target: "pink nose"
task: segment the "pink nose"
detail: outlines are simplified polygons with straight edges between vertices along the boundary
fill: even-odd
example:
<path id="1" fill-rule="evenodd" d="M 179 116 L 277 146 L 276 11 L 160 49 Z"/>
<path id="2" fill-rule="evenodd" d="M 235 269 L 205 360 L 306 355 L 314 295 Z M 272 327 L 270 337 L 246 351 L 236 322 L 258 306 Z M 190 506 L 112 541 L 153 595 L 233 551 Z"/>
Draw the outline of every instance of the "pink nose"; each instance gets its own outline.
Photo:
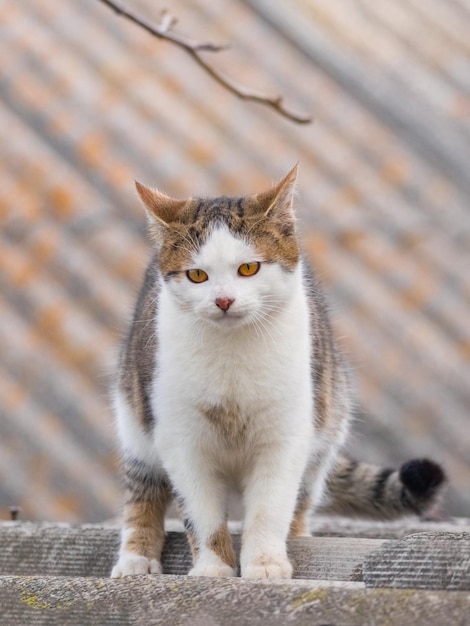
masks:
<path id="1" fill-rule="evenodd" d="M 234 302 L 234 299 L 228 298 L 216 298 L 215 302 L 216 306 L 222 310 L 222 311 L 226 312 Z"/>

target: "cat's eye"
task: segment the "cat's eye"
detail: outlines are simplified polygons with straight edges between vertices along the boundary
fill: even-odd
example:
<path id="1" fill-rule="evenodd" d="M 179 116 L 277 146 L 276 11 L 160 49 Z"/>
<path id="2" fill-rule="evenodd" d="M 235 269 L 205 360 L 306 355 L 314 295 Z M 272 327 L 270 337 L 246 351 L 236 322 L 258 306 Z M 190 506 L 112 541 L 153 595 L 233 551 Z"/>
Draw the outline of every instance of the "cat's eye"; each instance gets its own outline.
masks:
<path id="1" fill-rule="evenodd" d="M 238 269 L 238 274 L 242 276 L 247 277 L 255 275 L 259 270 L 260 266 L 260 262 L 253 262 L 251 263 L 245 263 L 241 265 Z"/>
<path id="2" fill-rule="evenodd" d="M 194 283 L 200 283 L 204 282 L 208 280 L 208 275 L 204 270 L 198 269 L 191 269 L 186 272 L 186 275 L 189 280 Z"/>

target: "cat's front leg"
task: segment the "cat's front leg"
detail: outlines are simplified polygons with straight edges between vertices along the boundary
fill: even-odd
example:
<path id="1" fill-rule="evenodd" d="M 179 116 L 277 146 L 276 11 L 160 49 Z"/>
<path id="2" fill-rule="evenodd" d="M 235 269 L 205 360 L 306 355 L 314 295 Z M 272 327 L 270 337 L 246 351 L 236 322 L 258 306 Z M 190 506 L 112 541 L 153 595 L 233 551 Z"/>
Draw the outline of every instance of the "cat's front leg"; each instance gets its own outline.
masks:
<path id="1" fill-rule="evenodd" d="M 244 494 L 246 513 L 242 539 L 241 562 L 241 576 L 249 578 L 292 578 L 293 569 L 287 555 L 286 541 L 296 504 L 297 493 L 306 462 L 307 453 L 303 444 L 290 449 L 284 448 L 272 450 L 265 457 L 261 456 L 245 487 Z"/>
<path id="2" fill-rule="evenodd" d="M 121 533 L 121 544 L 118 561 L 113 568 L 111 576 L 117 578 L 129 576 L 162 573 L 160 561 L 164 540 L 164 517 L 167 506 L 172 496 L 171 487 L 165 475 L 161 470 L 157 471 L 140 461 L 133 459 L 127 459 L 124 465 L 127 500 L 124 508 L 123 521 Z"/>
<path id="3" fill-rule="evenodd" d="M 185 524 L 187 533 L 191 548 L 193 559 L 193 568 L 187 573 L 190 576 L 225 577 L 232 577 L 236 575 L 236 558 L 226 521 L 220 523 L 218 528 L 209 533 L 202 533 L 199 538 L 196 530 L 197 524 L 190 522 L 186 517 Z"/>
<path id="4" fill-rule="evenodd" d="M 193 566 L 187 575 L 194 576 L 221 577 L 231 577 L 236 575 L 236 558 L 226 520 L 226 485 L 208 465 L 207 461 L 200 451 L 191 450 L 177 462 L 175 454 L 168 468 L 173 484 L 177 493 L 177 501 L 182 515 L 193 559 Z"/>

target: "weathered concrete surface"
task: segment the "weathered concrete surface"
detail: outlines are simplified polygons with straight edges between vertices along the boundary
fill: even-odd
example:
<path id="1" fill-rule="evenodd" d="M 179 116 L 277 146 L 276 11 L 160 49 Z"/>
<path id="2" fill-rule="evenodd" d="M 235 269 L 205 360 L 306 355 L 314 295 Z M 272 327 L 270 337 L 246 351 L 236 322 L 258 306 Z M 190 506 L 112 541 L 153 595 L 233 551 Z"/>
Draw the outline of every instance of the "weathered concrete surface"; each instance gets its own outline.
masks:
<path id="1" fill-rule="evenodd" d="M 0 526 L 0 574 L 21 575 L 86 576 L 108 576 L 117 553 L 119 538 L 118 529 L 96 525 L 72 526 L 60 524 L 7 523 Z M 328 537 L 298 538 L 289 542 L 289 554 L 294 565 L 294 577 L 304 579 L 325 579 L 341 581 L 362 580 L 362 564 L 366 555 L 380 546 L 383 541 L 375 539 Z M 182 532 L 167 532 L 162 562 L 164 574 L 186 574 L 191 567 L 191 558 L 186 538 Z M 240 535 L 233 535 L 235 547 L 239 549 Z"/>
<path id="2" fill-rule="evenodd" d="M 120 580 L 89 578 L 73 579 L 38 577 L 0 577 L 0 625 L 28 624 L 28 626 L 63 626 L 95 624 L 101 626 L 161 625 L 184 626 L 256 626 L 260 625 L 281 626 L 285 624 L 307 625 L 375 626 L 381 624 L 404 626 L 440 626 L 447 624 L 462 626 L 470 624 L 470 594 L 465 592 L 441 592 L 404 590 L 362 589 L 360 583 L 329 584 L 310 581 L 248 581 L 241 579 L 213 579 L 170 576 L 149 576 Z"/>
<path id="3" fill-rule="evenodd" d="M 383 587 L 425 589 L 442 589 L 464 591 L 470 591 L 470 533 L 466 532 L 456 533 L 448 533 L 438 532 L 414 534 L 400 540 L 386 541 L 376 550 L 366 555 L 364 563 L 364 580 L 367 587 Z"/>

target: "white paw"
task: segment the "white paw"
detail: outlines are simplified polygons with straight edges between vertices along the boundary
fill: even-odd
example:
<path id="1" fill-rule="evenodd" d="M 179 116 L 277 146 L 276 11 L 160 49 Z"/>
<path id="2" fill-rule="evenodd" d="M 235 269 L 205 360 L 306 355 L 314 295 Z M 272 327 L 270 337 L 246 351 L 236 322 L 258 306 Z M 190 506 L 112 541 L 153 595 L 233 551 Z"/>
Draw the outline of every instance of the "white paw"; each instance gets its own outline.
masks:
<path id="1" fill-rule="evenodd" d="M 188 576 L 198 576 L 215 577 L 219 578 L 224 577 L 232 577 L 236 575 L 236 573 L 234 569 L 228 565 L 223 563 L 219 564 L 216 563 L 214 564 L 197 565 L 189 571 Z"/>
<path id="2" fill-rule="evenodd" d="M 274 556 L 270 555 L 264 555 L 243 567 L 242 568 L 242 577 L 257 579 L 265 578 L 274 579 L 288 579 L 292 578 L 293 568 L 287 557 Z"/>
<path id="3" fill-rule="evenodd" d="M 132 553 L 126 553 L 120 555 L 118 563 L 113 568 L 111 575 L 112 578 L 119 578 L 128 576 L 132 576 L 152 574 L 162 574 L 162 569 L 160 563 L 155 559 L 149 559 L 140 555 Z"/>

